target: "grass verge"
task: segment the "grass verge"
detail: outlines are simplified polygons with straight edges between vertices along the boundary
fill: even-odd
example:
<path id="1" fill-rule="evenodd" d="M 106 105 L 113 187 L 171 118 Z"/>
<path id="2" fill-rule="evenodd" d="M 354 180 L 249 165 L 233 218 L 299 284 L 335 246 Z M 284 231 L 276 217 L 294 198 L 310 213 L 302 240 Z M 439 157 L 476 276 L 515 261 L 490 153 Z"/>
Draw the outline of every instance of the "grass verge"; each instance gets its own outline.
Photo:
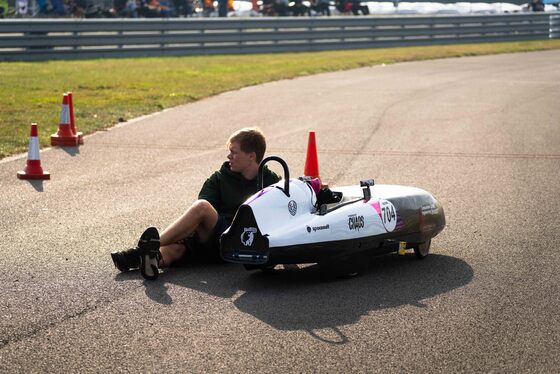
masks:
<path id="1" fill-rule="evenodd" d="M 467 56 L 560 49 L 560 40 L 417 47 L 302 53 L 147 58 L 33 62 L 0 62 L 0 159 L 27 150 L 30 122 L 39 123 L 40 145 L 44 147 L 50 145 L 50 135 L 58 129 L 62 92 L 74 91 L 74 113 L 78 130 L 87 134 L 110 127 L 117 123 L 163 109 L 194 101 L 223 92 L 270 81 L 330 71 L 342 70 L 374 65 L 408 61 Z"/>

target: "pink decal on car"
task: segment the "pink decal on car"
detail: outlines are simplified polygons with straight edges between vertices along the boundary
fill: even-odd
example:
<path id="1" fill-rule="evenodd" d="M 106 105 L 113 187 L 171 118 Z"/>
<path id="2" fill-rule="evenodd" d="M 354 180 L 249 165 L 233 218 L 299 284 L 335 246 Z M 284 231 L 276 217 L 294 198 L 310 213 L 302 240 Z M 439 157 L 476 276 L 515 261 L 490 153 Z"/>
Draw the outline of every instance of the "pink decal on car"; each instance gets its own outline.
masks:
<path id="1" fill-rule="evenodd" d="M 376 202 L 370 202 L 369 205 L 373 207 L 377 212 L 380 217 L 381 217 L 381 208 L 379 204 L 379 201 L 374 201 Z"/>
<path id="2" fill-rule="evenodd" d="M 267 192 L 271 190 L 271 187 L 266 187 L 258 193 L 254 195 L 253 196 L 250 200 L 246 202 L 247 205 L 250 204 L 260 197 L 267 193 Z"/>

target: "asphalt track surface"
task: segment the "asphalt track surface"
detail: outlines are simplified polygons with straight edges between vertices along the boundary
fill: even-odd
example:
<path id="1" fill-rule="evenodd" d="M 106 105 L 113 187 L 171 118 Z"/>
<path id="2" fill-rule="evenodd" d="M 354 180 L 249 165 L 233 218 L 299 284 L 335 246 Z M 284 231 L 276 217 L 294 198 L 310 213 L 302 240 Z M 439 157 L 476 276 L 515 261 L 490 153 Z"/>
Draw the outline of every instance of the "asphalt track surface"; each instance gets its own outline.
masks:
<path id="1" fill-rule="evenodd" d="M 560 51 L 413 62 L 318 75 L 245 88 L 153 115 L 88 137 L 80 148 L 42 150 L 42 166 L 51 173 L 52 180 L 32 183 L 15 179 L 25 163 L 25 157 L 0 161 L 0 287 L 0 372 L 19 373 L 48 372 L 557 372 L 560 365 L 560 257 L 558 251 L 560 220 L 560 104 Z M 315 267 L 277 270 L 274 274 L 249 273 L 238 265 L 198 265 L 166 270 L 156 282 L 144 281 L 138 272 L 119 274 L 110 261 L 109 251 L 131 247 L 148 224 L 164 228 L 194 200 L 203 181 L 226 157 L 224 141 L 234 129 L 258 124 L 268 136 L 269 153 L 286 158 L 294 175 L 302 174 L 308 130 L 316 130 L 321 176 L 332 185 L 347 185 L 372 176 L 379 183 L 417 186 L 432 192 L 445 207 L 447 227 L 433 242 L 431 255 L 422 262 L 413 255 L 377 257 L 363 275 L 349 280 L 324 281 Z"/>

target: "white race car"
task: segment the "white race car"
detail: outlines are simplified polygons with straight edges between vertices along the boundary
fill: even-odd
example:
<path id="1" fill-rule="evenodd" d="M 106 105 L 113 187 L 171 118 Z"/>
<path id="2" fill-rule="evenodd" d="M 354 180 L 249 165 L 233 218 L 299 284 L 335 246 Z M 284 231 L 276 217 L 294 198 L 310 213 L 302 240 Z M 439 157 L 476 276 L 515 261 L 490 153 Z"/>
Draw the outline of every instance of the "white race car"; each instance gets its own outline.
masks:
<path id="1" fill-rule="evenodd" d="M 279 157 L 272 156 L 263 160 L 260 165 L 258 179 L 261 191 L 252 196 L 240 206 L 231 225 L 221 236 L 221 256 L 226 261 L 244 264 L 247 269 L 271 269 L 278 264 L 298 264 L 317 263 L 324 268 L 337 269 L 341 275 L 363 270 L 362 265 L 367 262 L 366 257 L 413 248 L 417 257 L 423 258 L 428 255 L 431 241 L 445 226 L 445 217 L 443 208 L 431 194 L 419 188 L 391 185 L 375 185 L 373 179 L 361 181 L 359 185 L 327 189 L 314 188 L 310 178 L 289 179 L 288 165 Z M 262 167 L 269 161 L 278 161 L 284 169 L 284 180 L 262 189 Z"/>

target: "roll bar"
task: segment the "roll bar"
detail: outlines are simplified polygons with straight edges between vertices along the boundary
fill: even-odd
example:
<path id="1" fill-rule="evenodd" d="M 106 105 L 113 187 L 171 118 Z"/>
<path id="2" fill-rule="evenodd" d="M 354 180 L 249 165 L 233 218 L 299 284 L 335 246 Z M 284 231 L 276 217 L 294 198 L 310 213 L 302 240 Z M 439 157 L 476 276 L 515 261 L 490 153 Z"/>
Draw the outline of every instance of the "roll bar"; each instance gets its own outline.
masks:
<path id="1" fill-rule="evenodd" d="M 260 162 L 258 171 L 258 175 L 257 179 L 258 187 L 261 191 L 264 187 L 264 181 L 263 172 L 265 164 L 271 161 L 275 161 L 281 164 L 283 168 L 284 174 L 284 189 L 277 187 L 282 190 L 287 197 L 290 197 L 289 190 L 289 171 L 287 163 L 281 158 L 277 156 L 270 156 L 265 158 Z"/>

